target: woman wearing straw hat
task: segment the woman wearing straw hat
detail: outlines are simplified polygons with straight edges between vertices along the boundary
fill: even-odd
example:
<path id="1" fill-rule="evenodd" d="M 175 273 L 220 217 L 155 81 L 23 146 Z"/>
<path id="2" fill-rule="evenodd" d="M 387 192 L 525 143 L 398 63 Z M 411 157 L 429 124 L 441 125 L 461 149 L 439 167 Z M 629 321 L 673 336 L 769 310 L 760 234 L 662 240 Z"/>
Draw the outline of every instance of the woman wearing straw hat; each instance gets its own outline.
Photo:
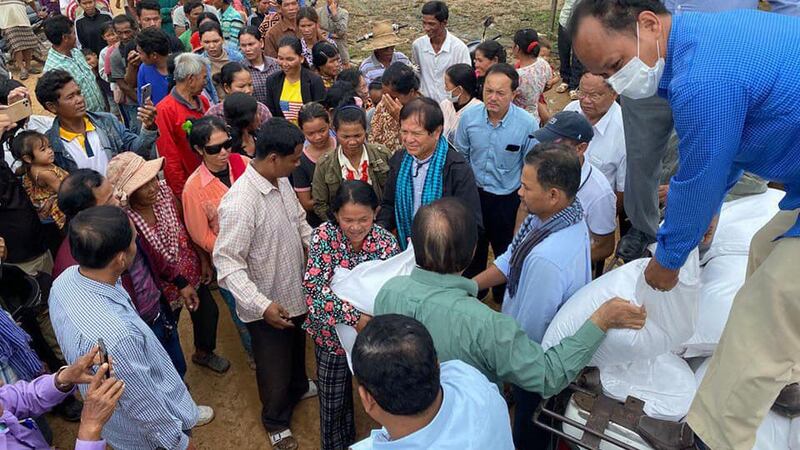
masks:
<path id="1" fill-rule="evenodd" d="M 392 23 L 388 20 L 381 20 L 373 23 L 373 35 L 371 41 L 363 47 L 363 51 L 372 51 L 371 55 L 360 64 L 360 71 L 364 76 L 368 85 L 374 80 L 382 76 L 385 69 L 395 62 L 400 62 L 412 67 L 412 63 L 408 57 L 399 51 L 395 51 L 395 46 L 407 43 L 407 40 L 400 38 L 393 29 Z"/>

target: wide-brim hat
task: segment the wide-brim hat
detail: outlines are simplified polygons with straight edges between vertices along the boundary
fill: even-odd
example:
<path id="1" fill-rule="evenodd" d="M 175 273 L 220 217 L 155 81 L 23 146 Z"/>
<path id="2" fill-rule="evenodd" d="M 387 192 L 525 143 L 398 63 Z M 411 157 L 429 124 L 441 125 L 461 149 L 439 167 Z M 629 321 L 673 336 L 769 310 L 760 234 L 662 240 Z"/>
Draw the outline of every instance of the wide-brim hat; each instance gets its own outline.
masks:
<path id="1" fill-rule="evenodd" d="M 409 41 L 402 38 L 395 33 L 391 21 L 387 20 L 373 22 L 373 35 L 370 41 L 362 47 L 364 51 L 372 51 L 384 48 L 391 47 L 407 43 Z"/>
<path id="2" fill-rule="evenodd" d="M 112 158 L 107 167 L 107 178 L 114 188 L 114 194 L 120 202 L 121 206 L 126 206 L 131 195 L 137 190 L 156 177 L 163 166 L 164 158 L 162 157 L 147 161 L 136 153 L 128 151 L 119 154 Z"/>

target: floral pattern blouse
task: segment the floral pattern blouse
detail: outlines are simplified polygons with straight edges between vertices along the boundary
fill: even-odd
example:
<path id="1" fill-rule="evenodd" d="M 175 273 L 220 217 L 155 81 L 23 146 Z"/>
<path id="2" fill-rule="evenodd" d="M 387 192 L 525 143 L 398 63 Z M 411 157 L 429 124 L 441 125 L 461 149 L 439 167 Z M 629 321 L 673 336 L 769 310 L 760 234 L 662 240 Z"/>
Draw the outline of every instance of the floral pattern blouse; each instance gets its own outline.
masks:
<path id="1" fill-rule="evenodd" d="M 538 125 L 540 119 L 538 109 L 538 102 L 545 89 L 546 84 L 552 77 L 552 69 L 548 62 L 540 57 L 533 64 L 517 69 L 519 76 L 519 86 L 517 90 L 517 95 L 514 100 L 514 104 L 524 109 L 534 116 Z"/>
<path id="2" fill-rule="evenodd" d="M 339 226 L 327 221 L 312 232 L 307 267 L 303 283 L 303 288 L 308 308 L 308 315 L 303 327 L 311 337 L 316 345 L 327 352 L 339 355 L 346 355 L 340 343 L 334 327 L 338 323 L 355 326 L 362 314 L 345 300 L 341 299 L 331 290 L 330 285 L 336 267 L 351 269 L 363 262 L 388 259 L 399 252 L 399 247 L 394 236 L 382 227 L 374 225 L 364 240 L 360 251 L 353 251 L 349 241 Z"/>
<path id="3" fill-rule="evenodd" d="M 400 125 L 385 108 L 383 101 L 377 106 L 371 121 L 370 126 L 369 142 L 383 145 L 394 153 L 401 147 L 399 131 L 400 131 Z"/>

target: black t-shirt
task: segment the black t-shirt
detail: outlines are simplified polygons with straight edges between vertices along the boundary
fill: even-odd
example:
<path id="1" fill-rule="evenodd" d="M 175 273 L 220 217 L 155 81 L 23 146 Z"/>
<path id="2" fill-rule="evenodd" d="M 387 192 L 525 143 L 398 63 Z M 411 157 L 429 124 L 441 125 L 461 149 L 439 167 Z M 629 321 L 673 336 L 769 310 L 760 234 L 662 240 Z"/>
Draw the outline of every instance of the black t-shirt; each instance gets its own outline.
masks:
<path id="1" fill-rule="evenodd" d="M 29 261 L 45 252 L 46 248 L 41 222 L 20 180 L 11 170 L 6 163 L 0 149 L 0 237 L 4 238 L 7 249 L 7 258 L 2 262 L 19 263 Z"/>
<path id="2" fill-rule="evenodd" d="M 103 12 L 99 12 L 94 16 L 84 16 L 78 19 L 75 23 L 75 30 L 82 47 L 91 49 L 99 58 L 100 51 L 107 45 L 101 35 L 101 29 L 103 24 L 112 20 L 111 15 Z"/>
<path id="3" fill-rule="evenodd" d="M 213 175 L 229 188 L 231 187 L 231 183 L 229 167 L 227 165 L 222 171 L 216 172 L 211 172 L 212 174 Z"/>
<path id="4" fill-rule="evenodd" d="M 312 184 L 316 163 L 314 162 L 303 152 L 300 159 L 300 164 L 294 171 L 290 177 L 290 181 L 296 192 L 297 191 L 306 191 L 310 192 Z M 314 212 L 307 212 L 307 220 L 310 226 L 315 227 L 319 226 L 323 222 Z"/>

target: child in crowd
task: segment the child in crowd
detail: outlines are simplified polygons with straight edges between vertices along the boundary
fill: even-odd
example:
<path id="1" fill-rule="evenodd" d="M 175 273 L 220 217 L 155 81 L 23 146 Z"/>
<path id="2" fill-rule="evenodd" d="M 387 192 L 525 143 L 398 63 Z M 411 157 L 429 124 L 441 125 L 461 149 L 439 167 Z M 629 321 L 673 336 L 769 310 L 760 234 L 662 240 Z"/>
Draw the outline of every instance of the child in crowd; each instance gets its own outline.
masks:
<path id="1" fill-rule="evenodd" d="M 111 64 L 110 59 L 113 52 L 118 46 L 119 40 L 112 22 L 106 22 L 101 28 L 101 36 L 106 43 L 106 47 L 103 48 L 98 56 L 98 73 L 102 82 L 100 86 L 106 96 L 106 100 L 110 107 L 110 112 L 116 116 L 121 118 L 118 105 L 114 100 L 113 95 L 113 91 L 115 84 L 110 81 L 111 77 Z"/>
<path id="2" fill-rule="evenodd" d="M 87 63 L 94 73 L 96 81 L 102 92 L 107 108 L 109 103 L 108 97 L 111 95 L 111 89 L 109 84 L 100 76 L 99 69 L 99 59 L 96 53 L 87 47 L 83 47 L 81 51 L 85 58 Z"/>
<path id="3" fill-rule="evenodd" d="M 23 175 L 23 185 L 39 215 L 41 221 L 45 223 L 54 221 L 60 230 L 65 226 L 65 216 L 59 209 L 56 201 L 59 186 L 68 173 L 54 164 L 54 153 L 46 136 L 36 131 L 26 130 L 19 133 L 12 142 L 11 151 L 15 159 L 21 162 L 21 166 L 16 173 Z"/>
<path id="4" fill-rule="evenodd" d="M 369 132 L 369 126 L 376 109 L 381 100 L 383 93 L 382 85 L 382 81 L 381 77 L 378 77 L 368 84 L 368 93 L 371 105 L 371 107 L 366 111 L 368 128 L 367 132 Z"/>

